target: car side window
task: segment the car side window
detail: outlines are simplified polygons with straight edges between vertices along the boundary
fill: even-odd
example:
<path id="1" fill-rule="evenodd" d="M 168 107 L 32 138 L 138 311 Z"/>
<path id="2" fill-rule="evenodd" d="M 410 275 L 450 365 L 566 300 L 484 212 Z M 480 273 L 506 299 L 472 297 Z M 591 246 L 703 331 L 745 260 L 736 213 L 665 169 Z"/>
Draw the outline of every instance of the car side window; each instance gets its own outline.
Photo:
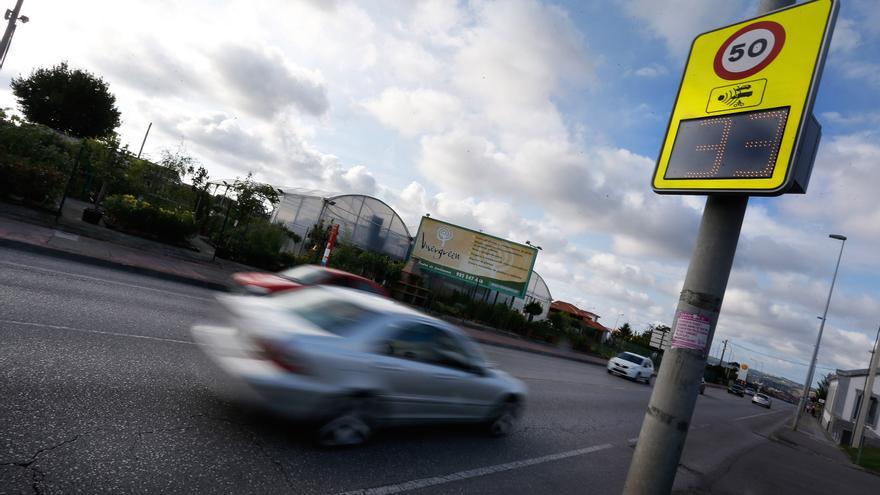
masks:
<path id="1" fill-rule="evenodd" d="M 434 326 L 422 323 L 416 323 L 403 326 L 393 333 L 391 337 L 387 339 L 384 351 L 387 355 L 399 358 L 418 361 L 441 366 L 468 370 L 472 365 L 469 356 L 458 340 L 450 332 Z"/>
<path id="2" fill-rule="evenodd" d="M 353 288 L 363 291 L 373 293 L 378 293 L 378 290 L 371 284 L 365 281 L 355 281 L 352 285 Z"/>
<path id="3" fill-rule="evenodd" d="M 435 335 L 435 342 L 436 364 L 463 370 L 468 371 L 472 368 L 471 360 L 466 351 L 462 346 L 458 339 L 449 332 L 438 328 Z"/>
<path id="4" fill-rule="evenodd" d="M 433 349 L 434 331 L 432 327 L 422 324 L 410 324 L 397 329 L 387 341 L 385 352 L 387 355 L 399 358 L 425 362 L 433 362 Z"/>

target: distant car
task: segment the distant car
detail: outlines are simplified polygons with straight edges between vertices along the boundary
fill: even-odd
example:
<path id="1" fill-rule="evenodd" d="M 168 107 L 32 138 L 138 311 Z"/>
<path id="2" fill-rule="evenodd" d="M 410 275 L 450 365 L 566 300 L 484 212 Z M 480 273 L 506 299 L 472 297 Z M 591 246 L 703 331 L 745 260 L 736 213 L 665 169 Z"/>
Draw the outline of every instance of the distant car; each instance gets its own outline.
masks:
<path id="1" fill-rule="evenodd" d="M 742 386 L 738 384 L 734 384 L 730 386 L 729 386 L 727 392 L 728 390 L 728 393 L 734 394 L 740 397 L 744 397 L 744 390 Z"/>
<path id="2" fill-rule="evenodd" d="M 706 383 L 704 378 L 701 378 L 701 379 L 699 387 L 699 394 L 702 395 L 703 395 L 706 387 Z"/>
<path id="3" fill-rule="evenodd" d="M 751 387 L 747 387 L 745 390 L 745 394 L 750 396 L 754 396 L 756 394 L 756 390 L 755 389 Z"/>
<path id="4" fill-rule="evenodd" d="M 315 285 L 330 285 L 351 288 L 386 296 L 390 295 L 386 289 L 377 283 L 364 277 L 340 270 L 314 265 L 302 265 L 276 273 L 248 272 L 235 273 L 232 277 L 236 284 L 237 288 L 249 293 L 263 295 Z"/>
<path id="5" fill-rule="evenodd" d="M 624 352 L 608 361 L 607 370 L 608 374 L 616 374 L 624 376 L 636 381 L 641 380 L 650 385 L 654 370 L 653 363 L 650 358 L 629 352 Z"/>
<path id="6" fill-rule="evenodd" d="M 191 332 L 202 350 L 231 378 L 224 383 L 235 388 L 237 397 L 287 417 L 319 425 L 318 442 L 324 446 L 353 445 L 366 441 L 377 426 L 388 424 L 471 422 L 484 424 L 491 435 L 503 435 L 511 431 L 524 406 L 527 390 L 525 384 L 488 364 L 479 348 L 459 329 L 392 300 L 369 293 L 336 287 L 314 286 L 267 297 L 224 295 L 217 297 L 229 319 L 217 326 L 196 325 Z"/>
<path id="7" fill-rule="evenodd" d="M 771 399 L 767 395 L 760 393 L 756 393 L 752 399 L 752 403 L 768 408 L 771 408 Z"/>

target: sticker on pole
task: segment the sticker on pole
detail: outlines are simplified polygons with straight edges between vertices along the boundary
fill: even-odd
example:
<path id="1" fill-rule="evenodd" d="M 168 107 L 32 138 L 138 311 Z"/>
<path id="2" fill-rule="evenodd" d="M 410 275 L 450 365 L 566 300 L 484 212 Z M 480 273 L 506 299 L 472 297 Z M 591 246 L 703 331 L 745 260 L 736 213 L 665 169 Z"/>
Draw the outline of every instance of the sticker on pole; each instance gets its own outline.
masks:
<path id="1" fill-rule="evenodd" d="M 711 324 L 709 318 L 699 314 L 683 312 L 679 312 L 676 319 L 675 327 L 671 342 L 672 348 L 680 348 L 700 350 L 705 350 L 708 340 Z"/>

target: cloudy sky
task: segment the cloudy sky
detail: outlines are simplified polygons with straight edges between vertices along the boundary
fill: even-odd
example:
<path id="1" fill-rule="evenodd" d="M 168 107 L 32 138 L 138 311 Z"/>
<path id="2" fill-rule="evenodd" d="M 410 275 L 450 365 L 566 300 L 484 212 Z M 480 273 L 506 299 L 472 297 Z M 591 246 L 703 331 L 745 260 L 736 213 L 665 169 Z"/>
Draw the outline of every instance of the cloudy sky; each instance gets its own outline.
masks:
<path id="1" fill-rule="evenodd" d="M 698 33 L 748 18 L 755 10 L 755 0 L 483 1 L 187 1 L 25 1 L 23 12 L 32 22 L 19 26 L 7 62 L 0 73 L 0 107 L 15 107 L 8 83 L 13 76 L 64 60 L 101 75 L 111 85 L 123 117 L 122 140 L 136 150 L 150 121 L 154 124 L 144 152 L 156 158 L 162 149 L 183 147 L 209 167 L 213 179 L 229 179 L 253 171 L 259 179 L 279 185 L 376 195 L 393 205 L 413 231 L 424 214 L 544 247 L 536 265 L 555 297 L 600 314 L 607 326 L 626 321 L 639 331 L 652 322 L 670 323 L 687 266 L 705 198 L 654 195 L 649 182 L 691 40 Z M 843 6 L 815 110 L 825 131 L 808 194 L 751 200 L 715 340 L 730 339 L 735 359 L 800 381 L 804 377 L 840 244 L 826 236 L 836 231 L 849 237 L 819 359 L 821 369 L 865 367 L 880 317 L 877 248 L 880 243 L 880 217 L 876 189 L 880 181 L 880 100 L 880 13 L 872 0 L 848 0 Z"/>

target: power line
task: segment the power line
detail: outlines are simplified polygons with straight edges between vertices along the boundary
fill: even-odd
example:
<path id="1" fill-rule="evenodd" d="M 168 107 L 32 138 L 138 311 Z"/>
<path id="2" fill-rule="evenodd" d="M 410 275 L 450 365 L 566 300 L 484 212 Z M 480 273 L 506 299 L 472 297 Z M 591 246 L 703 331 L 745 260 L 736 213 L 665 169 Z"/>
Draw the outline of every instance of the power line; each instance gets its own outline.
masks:
<path id="1" fill-rule="evenodd" d="M 731 342 L 730 341 L 730 345 L 738 347 L 746 351 L 750 352 L 767 357 L 768 357 L 784 362 L 801 366 L 809 367 L 809 364 L 795 361 L 783 358 L 770 354 L 752 349 L 748 347 L 738 344 Z M 822 366 L 816 366 L 819 368 L 833 371 L 838 369 L 834 367 Z"/>

